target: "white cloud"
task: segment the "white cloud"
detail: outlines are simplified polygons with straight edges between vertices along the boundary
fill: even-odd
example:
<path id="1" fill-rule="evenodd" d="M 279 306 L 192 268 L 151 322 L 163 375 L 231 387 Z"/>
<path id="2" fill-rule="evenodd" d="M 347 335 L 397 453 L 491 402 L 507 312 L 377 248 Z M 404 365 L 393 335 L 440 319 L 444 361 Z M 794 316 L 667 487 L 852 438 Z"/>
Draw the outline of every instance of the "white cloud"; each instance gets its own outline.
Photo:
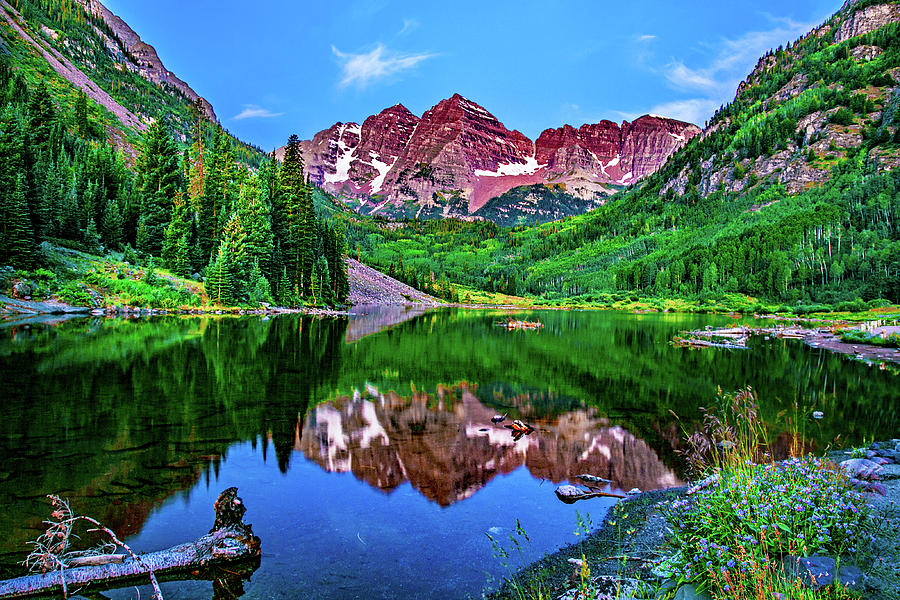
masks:
<path id="1" fill-rule="evenodd" d="M 379 44 L 371 51 L 364 54 L 343 53 L 332 45 L 333 54 L 342 62 L 342 78 L 339 84 L 343 88 L 353 83 L 362 88 L 373 82 L 412 68 L 424 60 L 434 57 L 434 54 L 404 54 L 388 50 L 383 44 Z"/>
<path id="2" fill-rule="evenodd" d="M 283 112 L 276 113 L 269 110 L 253 104 L 245 104 L 242 112 L 231 118 L 234 120 L 240 120 L 252 118 L 272 118 L 282 116 Z"/>
<path id="3" fill-rule="evenodd" d="M 654 39 L 658 36 L 649 34 L 643 34 L 645 35 L 641 35 L 636 39 L 639 41 L 649 41 Z"/>
<path id="4" fill-rule="evenodd" d="M 410 18 L 404 18 L 402 27 L 397 35 L 401 36 L 412 32 L 419 28 L 420 24 L 418 20 Z"/>
<path id="5" fill-rule="evenodd" d="M 814 27 L 816 23 L 801 23 L 788 19 L 780 19 L 768 16 L 776 27 L 766 31 L 750 31 L 735 39 L 723 39 L 711 44 L 706 44 L 710 50 L 708 54 L 711 58 L 707 64 L 690 67 L 680 60 L 674 59 L 665 67 L 665 77 L 676 89 L 689 90 L 698 90 L 715 92 L 720 96 L 734 92 L 738 82 L 747 76 L 759 57 L 777 46 L 793 41 Z M 719 104 L 725 99 L 721 97 Z"/>
<path id="6" fill-rule="evenodd" d="M 668 102 L 656 105 L 648 113 L 679 120 L 695 124 L 702 127 L 719 106 L 721 102 L 712 99 L 697 98 L 691 99 Z"/>

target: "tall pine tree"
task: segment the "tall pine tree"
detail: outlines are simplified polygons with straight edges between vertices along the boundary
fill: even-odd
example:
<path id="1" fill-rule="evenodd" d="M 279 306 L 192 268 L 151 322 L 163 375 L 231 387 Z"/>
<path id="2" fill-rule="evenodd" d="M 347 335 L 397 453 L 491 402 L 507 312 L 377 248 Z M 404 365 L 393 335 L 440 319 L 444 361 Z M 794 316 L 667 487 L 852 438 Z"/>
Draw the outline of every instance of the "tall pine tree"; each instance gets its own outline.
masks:
<path id="1" fill-rule="evenodd" d="M 0 264 L 27 267 L 31 266 L 34 243 L 25 195 L 25 182 L 24 175 L 20 175 L 17 179 L 13 192 L 0 208 Z"/>
<path id="2" fill-rule="evenodd" d="M 171 212 L 180 179 L 178 154 L 174 144 L 161 121 L 155 121 L 146 132 L 144 144 L 138 164 L 138 175 L 140 183 L 140 201 L 141 205 L 139 229 L 141 234 L 138 241 L 139 250 L 155 255 L 161 253 L 165 231 L 171 216 Z"/>

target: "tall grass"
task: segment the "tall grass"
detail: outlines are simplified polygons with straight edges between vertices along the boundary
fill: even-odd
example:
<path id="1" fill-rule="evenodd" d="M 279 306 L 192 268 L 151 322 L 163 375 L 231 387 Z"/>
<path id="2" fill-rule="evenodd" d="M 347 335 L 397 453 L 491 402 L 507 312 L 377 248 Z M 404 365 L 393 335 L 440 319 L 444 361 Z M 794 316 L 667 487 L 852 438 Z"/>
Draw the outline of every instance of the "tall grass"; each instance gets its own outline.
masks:
<path id="1" fill-rule="evenodd" d="M 692 583 L 720 599 L 844 599 L 860 597 L 834 584 L 815 591 L 803 587 L 799 582 L 787 581 L 783 575 L 782 559 L 786 556 L 830 555 L 838 560 L 856 551 L 858 543 L 872 538 L 866 529 L 872 512 L 861 493 L 853 490 L 846 476 L 826 460 L 810 456 L 798 457 L 804 450 L 795 431 L 792 457 L 779 463 L 771 456 L 767 428 L 758 416 L 756 395 L 750 388 L 720 396 L 720 414 L 707 411 L 703 426 L 689 435 L 685 454 L 694 473 L 706 476 L 704 488 L 667 505 L 666 516 L 673 532 L 669 538 L 672 554 L 662 565 L 680 583 Z"/>

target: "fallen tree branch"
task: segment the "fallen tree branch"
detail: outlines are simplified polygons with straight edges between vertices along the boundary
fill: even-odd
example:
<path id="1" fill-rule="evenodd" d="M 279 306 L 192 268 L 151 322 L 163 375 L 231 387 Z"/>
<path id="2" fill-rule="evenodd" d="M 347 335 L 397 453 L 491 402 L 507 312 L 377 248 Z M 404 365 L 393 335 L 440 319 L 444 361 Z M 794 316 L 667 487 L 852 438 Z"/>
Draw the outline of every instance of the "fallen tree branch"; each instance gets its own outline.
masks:
<path id="1" fill-rule="evenodd" d="M 97 556 L 79 557 L 44 573 L 29 575 L 0 582 L 0 600 L 60 592 L 67 594 L 71 589 L 93 586 L 114 587 L 150 578 L 156 594 L 161 598 L 156 576 L 199 571 L 226 562 L 259 560 L 260 552 L 260 539 L 253 535 L 251 525 L 243 523 L 242 518 L 246 509 L 237 494 L 237 488 L 232 487 L 221 493 L 215 504 L 216 520 L 212 530 L 198 540 L 157 552 L 135 555 L 107 529 L 97 524 L 104 532 L 109 534 L 117 545 L 124 547 L 131 556 L 113 555 L 123 557 L 121 562 L 109 562 L 104 564 L 72 567 L 72 562 L 85 559 L 96 560 Z M 79 517 L 95 524 L 94 519 Z"/>
<path id="2" fill-rule="evenodd" d="M 71 559 L 68 563 L 68 567 L 72 568 L 88 566 L 98 566 L 113 563 L 121 563 L 125 561 L 126 556 L 122 554 L 98 554 L 100 555 L 85 556 Z"/>

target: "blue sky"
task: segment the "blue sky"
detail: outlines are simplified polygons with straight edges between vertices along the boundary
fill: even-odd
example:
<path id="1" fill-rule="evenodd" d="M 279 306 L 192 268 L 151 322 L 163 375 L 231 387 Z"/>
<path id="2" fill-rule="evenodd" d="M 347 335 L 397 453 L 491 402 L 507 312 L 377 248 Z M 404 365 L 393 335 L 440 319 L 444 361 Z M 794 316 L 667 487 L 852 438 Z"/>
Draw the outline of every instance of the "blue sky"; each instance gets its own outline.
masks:
<path id="1" fill-rule="evenodd" d="M 155 46 L 165 65 L 212 103 L 222 124 L 240 138 L 268 150 L 284 144 L 291 132 L 305 139 L 339 121 L 357 121 L 399 102 L 418 115 L 457 92 L 487 108 L 510 129 L 518 129 L 534 140 L 545 128 L 609 120 L 620 121 L 651 113 L 687 120 L 702 125 L 720 104 L 732 100 L 737 83 L 747 75 L 764 51 L 798 38 L 839 9 L 844 0 L 608 1 L 582 0 L 406 2 L 386 0 L 343 0 L 316 2 L 301 0 L 152 0 L 103 0 L 108 8 L 123 18 L 144 40 Z"/>

